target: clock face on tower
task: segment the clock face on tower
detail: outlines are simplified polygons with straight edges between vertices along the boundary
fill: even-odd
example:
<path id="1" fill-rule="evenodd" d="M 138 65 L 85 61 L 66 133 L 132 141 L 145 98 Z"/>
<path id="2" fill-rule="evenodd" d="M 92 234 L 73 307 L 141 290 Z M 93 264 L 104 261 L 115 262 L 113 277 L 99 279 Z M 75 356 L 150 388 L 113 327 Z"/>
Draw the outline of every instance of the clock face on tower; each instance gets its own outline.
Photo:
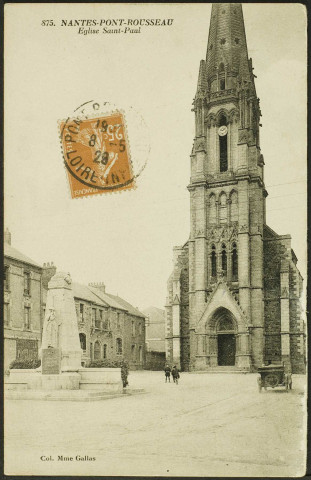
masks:
<path id="1" fill-rule="evenodd" d="M 218 134 L 219 136 L 223 136 L 227 135 L 227 131 L 228 131 L 226 126 L 224 125 L 222 126 L 220 126 L 218 130 Z"/>

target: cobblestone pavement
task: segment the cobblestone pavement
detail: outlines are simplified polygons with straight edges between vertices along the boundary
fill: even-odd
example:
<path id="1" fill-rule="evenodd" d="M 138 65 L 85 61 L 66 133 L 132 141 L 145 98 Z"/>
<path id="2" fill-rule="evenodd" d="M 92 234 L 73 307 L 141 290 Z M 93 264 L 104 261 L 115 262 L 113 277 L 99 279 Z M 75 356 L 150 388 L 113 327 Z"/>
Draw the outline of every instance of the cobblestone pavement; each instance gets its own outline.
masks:
<path id="1" fill-rule="evenodd" d="M 282 389 L 269 390 L 258 393 L 256 375 L 230 374 L 198 374 L 182 373 L 179 385 L 164 383 L 164 372 L 130 372 L 130 388 L 144 388 L 147 393 L 93 402 L 62 402 L 15 400 L 7 400 L 5 406 L 5 473 L 13 475 L 128 475 L 147 476 L 299 476 L 304 474 L 304 444 L 305 432 L 303 426 L 306 396 L 304 392 L 305 376 L 293 376 L 293 390 L 287 393 Z M 63 458 L 73 457 L 71 461 Z"/>

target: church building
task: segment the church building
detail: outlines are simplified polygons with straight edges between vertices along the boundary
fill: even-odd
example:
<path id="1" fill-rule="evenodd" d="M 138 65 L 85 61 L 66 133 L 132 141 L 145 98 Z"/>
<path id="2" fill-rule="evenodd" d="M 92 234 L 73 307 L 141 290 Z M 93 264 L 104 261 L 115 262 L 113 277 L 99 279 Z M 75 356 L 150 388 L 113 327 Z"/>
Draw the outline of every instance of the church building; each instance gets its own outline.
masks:
<path id="1" fill-rule="evenodd" d="M 174 248 L 174 268 L 168 282 L 168 295 L 166 303 L 166 357 L 169 363 L 178 365 L 182 370 L 220 371 L 227 370 L 253 371 L 266 362 L 283 362 L 295 373 L 303 373 L 305 369 L 305 329 L 299 299 L 302 292 L 302 278 L 297 267 L 297 259 L 291 247 L 291 235 L 279 235 L 266 224 L 266 192 L 264 180 L 264 159 L 260 147 L 260 106 L 256 91 L 252 63 L 248 55 L 242 8 L 241 3 L 229 4 L 213 4 L 212 8 L 206 58 L 200 62 L 198 82 L 193 108 L 195 115 L 195 137 L 191 155 L 190 202 L 190 237 L 183 246 Z"/>

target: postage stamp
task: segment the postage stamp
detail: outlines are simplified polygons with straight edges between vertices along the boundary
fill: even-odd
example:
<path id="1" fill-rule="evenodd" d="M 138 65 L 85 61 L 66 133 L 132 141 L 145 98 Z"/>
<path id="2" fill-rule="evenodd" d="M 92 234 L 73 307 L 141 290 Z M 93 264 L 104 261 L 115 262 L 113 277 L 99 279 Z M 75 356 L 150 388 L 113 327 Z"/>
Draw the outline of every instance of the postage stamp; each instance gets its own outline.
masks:
<path id="1" fill-rule="evenodd" d="M 135 180 L 137 176 L 133 170 L 132 165 L 130 149 L 124 112 L 118 109 L 104 114 L 97 113 L 100 106 L 97 102 L 86 102 L 92 105 L 78 107 L 72 117 L 59 123 L 62 151 L 70 188 L 71 197 L 76 198 L 110 192 L 127 190 L 135 188 Z"/>

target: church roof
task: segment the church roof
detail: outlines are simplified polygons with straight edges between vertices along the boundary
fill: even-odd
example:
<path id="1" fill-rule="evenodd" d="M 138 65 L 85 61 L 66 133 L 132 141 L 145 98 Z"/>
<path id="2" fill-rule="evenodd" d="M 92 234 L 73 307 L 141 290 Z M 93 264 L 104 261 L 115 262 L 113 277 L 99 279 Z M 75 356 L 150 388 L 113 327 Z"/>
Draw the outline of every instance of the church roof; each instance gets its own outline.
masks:
<path id="1" fill-rule="evenodd" d="M 228 68 L 231 72 L 249 75 L 249 70 L 248 53 L 242 8 L 242 4 L 238 3 L 217 3 L 212 5 L 211 17 L 206 58 L 206 66 L 207 80 L 210 81 L 212 77 L 216 75 L 216 71 L 222 64 Z"/>
<path id="2" fill-rule="evenodd" d="M 42 266 L 22 253 L 18 250 L 10 245 L 8 243 L 4 242 L 4 256 L 10 258 L 32 265 L 37 267 L 42 268 Z"/>

